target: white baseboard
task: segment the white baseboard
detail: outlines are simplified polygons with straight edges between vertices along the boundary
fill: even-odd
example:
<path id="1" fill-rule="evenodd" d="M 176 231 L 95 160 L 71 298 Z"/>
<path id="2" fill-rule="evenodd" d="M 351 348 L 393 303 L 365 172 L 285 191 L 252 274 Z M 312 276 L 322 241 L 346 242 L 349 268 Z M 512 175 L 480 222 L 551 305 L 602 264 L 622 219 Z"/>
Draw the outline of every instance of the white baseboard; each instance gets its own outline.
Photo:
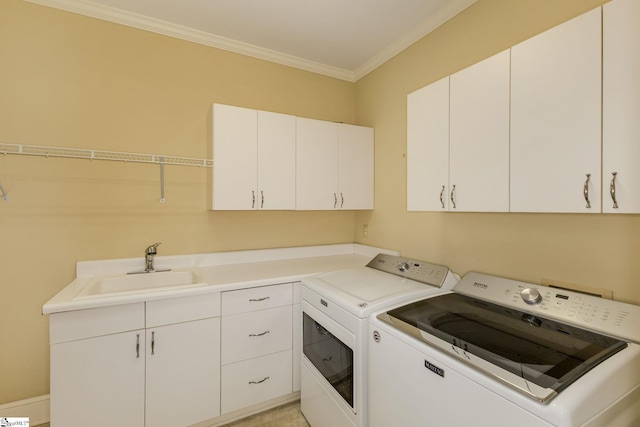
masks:
<path id="1" fill-rule="evenodd" d="M 36 397 L 0 405 L 0 417 L 28 417 L 31 426 L 47 423 L 50 421 L 50 395 L 44 395 Z"/>

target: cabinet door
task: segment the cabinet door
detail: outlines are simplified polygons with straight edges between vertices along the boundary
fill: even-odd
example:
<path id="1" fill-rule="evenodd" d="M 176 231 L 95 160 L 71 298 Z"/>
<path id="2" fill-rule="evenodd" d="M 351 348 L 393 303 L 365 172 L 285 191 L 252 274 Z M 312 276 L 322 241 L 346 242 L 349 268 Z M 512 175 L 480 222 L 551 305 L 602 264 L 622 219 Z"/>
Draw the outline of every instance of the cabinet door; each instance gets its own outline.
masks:
<path id="1" fill-rule="evenodd" d="M 511 211 L 524 212 L 600 212 L 601 152 L 601 9 L 597 8 L 513 47 L 512 51 L 511 90 Z"/>
<path id="2" fill-rule="evenodd" d="M 445 211 L 449 209 L 449 181 L 448 177 L 449 165 L 449 76 L 408 95 L 407 100 L 407 211 Z"/>
<path id="3" fill-rule="evenodd" d="M 338 207 L 337 182 L 338 177 L 337 164 L 338 124 L 314 119 L 297 118 L 296 161 L 297 168 L 296 177 L 296 209 L 301 210 L 331 210 Z"/>
<path id="4" fill-rule="evenodd" d="M 217 104 L 213 105 L 213 193 L 212 197 L 214 210 L 247 210 L 256 209 L 258 200 L 257 187 L 257 116 L 258 112 L 255 110 L 232 106 Z"/>
<path id="5" fill-rule="evenodd" d="M 338 205 L 339 209 L 374 209 L 374 132 L 373 128 L 343 124 L 338 124 L 338 186 L 339 190 Z"/>
<path id="6" fill-rule="evenodd" d="M 263 111 L 258 111 L 258 148 L 257 157 L 258 195 L 257 208 L 268 210 L 295 210 L 295 156 L 296 120 L 294 116 Z"/>
<path id="7" fill-rule="evenodd" d="M 146 335 L 147 346 L 146 373 L 146 425 L 154 427 L 188 425 L 220 416 L 220 317 L 201 320 L 165 326 L 147 330 Z"/>
<path id="8" fill-rule="evenodd" d="M 509 208 L 509 119 L 510 97 L 510 51 L 507 50 L 450 76 L 450 149 L 449 170 L 451 211 L 468 211 L 507 212 Z"/>
<path id="9" fill-rule="evenodd" d="M 97 426 L 109 427 L 119 425 L 143 427 L 145 422 L 144 390 L 145 386 L 145 330 L 134 331 L 55 344 L 51 345 L 51 422 L 53 426 L 76 427 Z"/>
<path id="10" fill-rule="evenodd" d="M 640 79 L 640 3 L 636 0 L 615 0 L 603 6 L 603 166 L 603 211 L 609 213 L 640 213 L 640 169 L 637 164 L 640 157 Z M 616 205 L 612 196 L 615 195 Z"/>

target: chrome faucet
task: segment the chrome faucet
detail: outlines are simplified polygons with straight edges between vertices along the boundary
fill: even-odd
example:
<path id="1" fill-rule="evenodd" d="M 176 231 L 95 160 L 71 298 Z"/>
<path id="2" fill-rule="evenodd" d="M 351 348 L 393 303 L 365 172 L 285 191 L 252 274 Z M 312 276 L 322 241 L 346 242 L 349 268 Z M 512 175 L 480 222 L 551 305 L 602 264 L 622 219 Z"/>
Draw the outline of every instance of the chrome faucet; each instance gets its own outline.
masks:
<path id="1" fill-rule="evenodd" d="M 158 242 L 148 247 L 147 248 L 145 252 L 145 273 L 153 272 L 155 271 L 154 264 L 154 257 L 157 253 L 157 248 L 161 243 L 162 242 Z"/>

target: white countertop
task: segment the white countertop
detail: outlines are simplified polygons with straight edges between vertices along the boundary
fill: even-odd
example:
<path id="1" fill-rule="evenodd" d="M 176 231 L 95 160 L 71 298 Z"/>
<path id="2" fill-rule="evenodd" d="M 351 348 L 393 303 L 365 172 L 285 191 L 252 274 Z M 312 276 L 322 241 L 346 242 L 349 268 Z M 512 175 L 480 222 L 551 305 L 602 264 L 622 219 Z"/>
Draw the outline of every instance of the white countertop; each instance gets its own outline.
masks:
<path id="1" fill-rule="evenodd" d="M 194 271 L 200 279 L 196 284 L 185 285 L 162 289 L 133 291 L 91 296 L 78 297 L 78 293 L 86 286 L 97 278 L 122 275 L 143 269 L 144 262 L 143 258 L 96 261 L 85 261 L 77 263 L 77 277 L 43 306 L 42 313 L 46 314 L 92 308 L 223 291 L 232 289 L 254 287 L 278 283 L 296 282 L 310 275 L 366 265 L 374 256 L 381 252 L 393 254 L 397 252 L 356 244 L 332 245 L 201 254 L 162 257 L 156 256 L 156 268 L 177 271 Z"/>

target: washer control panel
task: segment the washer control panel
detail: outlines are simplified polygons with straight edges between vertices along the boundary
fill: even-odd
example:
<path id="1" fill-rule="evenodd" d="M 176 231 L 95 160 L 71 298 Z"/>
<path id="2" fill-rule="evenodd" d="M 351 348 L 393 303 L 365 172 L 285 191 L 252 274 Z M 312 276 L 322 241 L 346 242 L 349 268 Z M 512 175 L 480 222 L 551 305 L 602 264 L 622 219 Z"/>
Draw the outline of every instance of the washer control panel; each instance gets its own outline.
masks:
<path id="1" fill-rule="evenodd" d="M 640 342 L 640 306 L 610 300 L 587 294 L 533 284 L 471 272 L 464 276 L 452 290 L 456 292 L 497 304 L 520 310 L 524 312 L 558 320 L 636 342 Z"/>
<path id="2" fill-rule="evenodd" d="M 447 267 L 413 259 L 380 253 L 374 259 L 367 264 L 367 267 L 373 268 L 387 273 L 392 274 L 412 280 L 438 287 L 442 287 L 449 271 Z"/>

